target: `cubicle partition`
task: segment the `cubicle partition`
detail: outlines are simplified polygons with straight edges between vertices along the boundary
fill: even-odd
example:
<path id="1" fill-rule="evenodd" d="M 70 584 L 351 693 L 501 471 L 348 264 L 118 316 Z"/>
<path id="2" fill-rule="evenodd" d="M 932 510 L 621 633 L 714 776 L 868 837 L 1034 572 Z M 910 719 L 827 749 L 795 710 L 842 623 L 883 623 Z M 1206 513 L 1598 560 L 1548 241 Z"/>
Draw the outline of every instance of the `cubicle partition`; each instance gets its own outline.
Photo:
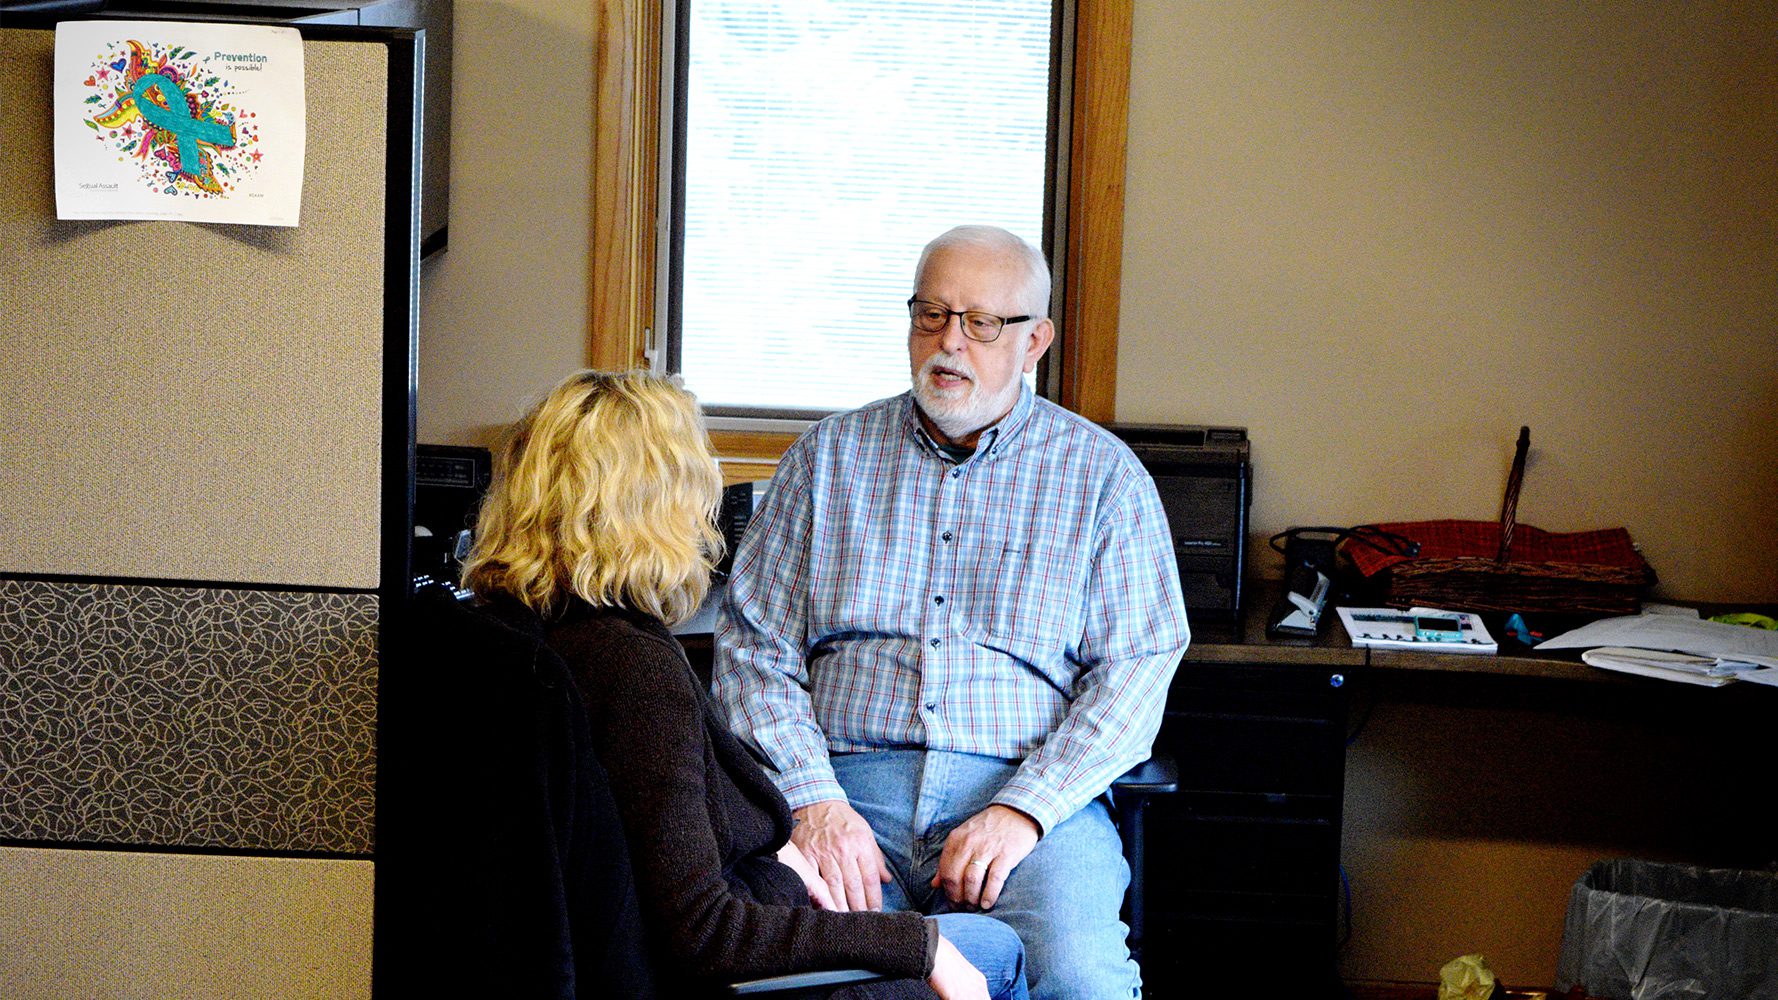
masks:
<path id="1" fill-rule="evenodd" d="M 0 996 L 363 996 L 370 992 L 373 859 L 377 844 L 379 679 L 385 637 L 404 600 L 411 500 L 417 264 L 415 82 L 421 48 L 414 31 L 304 27 L 308 143 L 300 225 L 289 229 L 171 222 L 59 222 L 55 211 L 51 121 L 53 29 L 8 26 L 0 37 L 0 365 L 0 887 Z"/>

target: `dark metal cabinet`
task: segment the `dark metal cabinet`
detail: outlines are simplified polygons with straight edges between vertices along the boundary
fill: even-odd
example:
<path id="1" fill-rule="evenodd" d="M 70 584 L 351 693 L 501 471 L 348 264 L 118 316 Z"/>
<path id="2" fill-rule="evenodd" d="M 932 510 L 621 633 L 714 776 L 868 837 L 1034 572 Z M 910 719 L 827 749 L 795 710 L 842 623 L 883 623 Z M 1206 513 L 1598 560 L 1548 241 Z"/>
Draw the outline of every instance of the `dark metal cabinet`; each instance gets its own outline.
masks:
<path id="1" fill-rule="evenodd" d="M 1142 963 L 1149 996 L 1203 995 L 1206 987 L 1269 985 L 1315 996 L 1338 989 L 1335 960 L 1339 902 L 1339 859 L 1347 705 L 1360 666 L 1306 662 L 1213 662 L 1188 659 L 1178 667 L 1156 749 L 1172 755 L 1180 769 L 1180 794 L 1156 801 L 1148 812 L 1145 869 L 1149 919 Z"/>

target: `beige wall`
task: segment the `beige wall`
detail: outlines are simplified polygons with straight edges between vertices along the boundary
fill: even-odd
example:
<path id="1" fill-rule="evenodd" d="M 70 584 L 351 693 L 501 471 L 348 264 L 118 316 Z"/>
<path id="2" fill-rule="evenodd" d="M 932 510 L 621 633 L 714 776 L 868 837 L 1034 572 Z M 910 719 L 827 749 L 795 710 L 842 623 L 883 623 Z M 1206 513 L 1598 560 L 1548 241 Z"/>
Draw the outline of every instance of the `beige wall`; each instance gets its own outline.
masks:
<path id="1" fill-rule="evenodd" d="M 1778 322 L 1778 89 L 1769 70 L 1778 56 L 1775 4 L 1484 6 L 1459 4 L 1136 3 L 1118 416 L 1122 419 L 1247 424 L 1255 438 L 1255 533 L 1297 524 L 1496 514 L 1517 426 L 1532 426 L 1534 449 L 1519 510 L 1524 521 L 1553 531 L 1627 525 L 1673 595 L 1741 601 L 1778 598 L 1778 390 L 1770 347 Z M 592 5 L 465 0 L 457 6 L 451 249 L 422 268 L 419 437 L 435 443 L 486 443 L 524 402 L 586 359 Z"/>
<path id="2" fill-rule="evenodd" d="M 1554 531 L 1627 525 L 1673 596 L 1778 601 L 1778 166 L 1778 4 L 1219 3 L 1137 0 L 1118 395 L 1120 419 L 1247 424 L 1254 440 L 1256 536 L 1291 525 L 1496 515 L 1518 425 L 1532 426 L 1533 452 L 1519 509 L 1522 520 Z M 1448 958 L 1481 950 L 1509 985 L 1551 985 L 1569 888 L 1593 858 L 1682 856 L 1698 836 L 1670 830 L 1660 811 L 1686 794 L 1684 775 L 1643 780 L 1655 723 L 1615 716 L 1579 720 L 1549 692 L 1527 692 L 1519 710 L 1468 704 L 1459 686 L 1437 705 L 1382 701 L 1349 754 L 1343 855 L 1354 889 L 1354 932 L 1341 961 L 1348 978 L 1430 981 Z M 1617 822 L 1584 824 L 1603 802 L 1616 803 Z M 1570 746 L 1619 748 L 1579 764 Z"/>
<path id="3" fill-rule="evenodd" d="M 1118 398 L 1120 419 L 1247 424 L 1255 444 L 1254 530 L 1387 519 L 1496 516 L 1518 425 L 1530 425 L 1534 450 L 1519 508 L 1521 520 L 1553 531 L 1627 525 L 1673 596 L 1725 600 L 1778 600 L 1778 378 L 1771 367 L 1778 322 L 1778 5 L 1752 4 L 1223 3 L 1139 1 L 1136 6 Z"/>
<path id="4" fill-rule="evenodd" d="M 558 3 L 547 0 L 460 0 L 455 4 L 450 249 L 422 265 L 418 434 L 422 443 L 491 444 L 500 426 L 521 414 L 524 402 L 586 362 L 592 101 L 592 3 Z"/>

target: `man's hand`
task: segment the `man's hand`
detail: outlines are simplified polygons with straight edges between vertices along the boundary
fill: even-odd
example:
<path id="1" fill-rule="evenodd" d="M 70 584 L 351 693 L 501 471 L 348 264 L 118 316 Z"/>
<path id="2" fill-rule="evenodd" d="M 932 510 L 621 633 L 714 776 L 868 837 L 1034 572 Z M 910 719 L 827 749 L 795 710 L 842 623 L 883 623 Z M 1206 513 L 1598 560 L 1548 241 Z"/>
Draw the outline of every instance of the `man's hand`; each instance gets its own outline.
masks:
<path id="1" fill-rule="evenodd" d="M 994 905 L 1005 882 L 1013 870 L 1035 848 L 1040 832 L 1036 821 L 1024 813 L 1005 805 L 993 804 L 963 822 L 948 835 L 932 885 L 943 889 L 948 899 L 957 904 L 978 906 L 985 911 Z"/>
<path id="2" fill-rule="evenodd" d="M 882 885 L 892 879 L 887 863 L 866 820 L 845 801 L 836 799 L 822 801 L 793 811 L 798 822 L 792 833 L 792 841 L 815 866 L 828 887 L 836 910 L 880 910 L 882 906 Z"/>
<path id="3" fill-rule="evenodd" d="M 818 870 L 803 854 L 793 841 L 788 841 L 777 853 L 777 859 L 785 865 L 795 871 L 804 884 L 811 902 L 817 909 L 832 910 L 836 908 L 829 886 L 820 876 Z"/>

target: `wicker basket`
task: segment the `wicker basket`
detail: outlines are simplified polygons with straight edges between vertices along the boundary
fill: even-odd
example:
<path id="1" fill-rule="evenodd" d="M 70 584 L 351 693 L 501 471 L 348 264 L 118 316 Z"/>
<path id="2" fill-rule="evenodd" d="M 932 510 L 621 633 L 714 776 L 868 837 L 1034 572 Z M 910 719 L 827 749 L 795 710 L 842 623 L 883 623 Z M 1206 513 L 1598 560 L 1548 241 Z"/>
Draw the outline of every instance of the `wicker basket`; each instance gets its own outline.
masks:
<path id="1" fill-rule="evenodd" d="M 1421 606 L 1470 611 L 1632 614 L 1639 611 L 1642 593 L 1655 579 L 1654 571 L 1637 551 L 1625 529 L 1552 534 L 1516 521 L 1516 510 L 1529 444 L 1529 429 L 1522 426 L 1498 522 L 1444 520 L 1377 524 L 1373 527 L 1409 538 L 1418 544 L 1418 555 L 1408 556 L 1363 546 L 1346 546 L 1353 563 L 1367 577 L 1386 574 L 1386 604 L 1403 608 Z"/>

